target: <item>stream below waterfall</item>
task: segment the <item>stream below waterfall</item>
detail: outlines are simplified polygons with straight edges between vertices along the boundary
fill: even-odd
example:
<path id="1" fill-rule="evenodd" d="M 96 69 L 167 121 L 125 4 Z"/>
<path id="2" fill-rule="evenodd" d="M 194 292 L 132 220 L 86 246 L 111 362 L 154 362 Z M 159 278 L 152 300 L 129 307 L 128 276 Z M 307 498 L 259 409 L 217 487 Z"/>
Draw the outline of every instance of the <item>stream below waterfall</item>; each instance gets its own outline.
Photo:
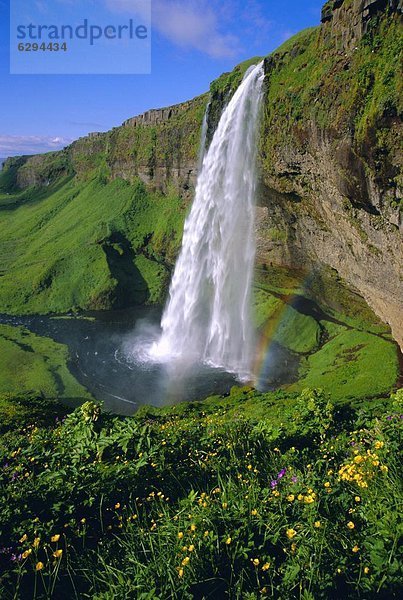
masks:
<path id="1" fill-rule="evenodd" d="M 103 401 L 105 409 L 117 414 L 131 415 L 142 405 L 166 406 L 180 402 L 201 400 L 210 395 L 228 393 L 233 385 L 240 385 L 235 377 L 221 369 L 209 367 L 201 364 L 189 366 L 188 370 L 172 373 L 167 365 L 142 361 L 132 355 L 133 333 L 141 346 L 143 340 L 157 339 L 160 333 L 161 308 L 139 307 L 131 309 L 88 313 L 82 316 L 67 315 L 62 317 L 52 317 L 39 315 L 21 316 L 0 315 L 0 323 L 15 326 L 21 326 L 38 335 L 50 338 L 68 347 L 70 359 L 68 365 L 70 371 L 81 384 L 86 387 L 97 400 Z M 271 349 L 270 370 L 265 377 L 264 390 L 272 390 L 296 380 L 299 358 L 278 344 L 273 344 Z"/>

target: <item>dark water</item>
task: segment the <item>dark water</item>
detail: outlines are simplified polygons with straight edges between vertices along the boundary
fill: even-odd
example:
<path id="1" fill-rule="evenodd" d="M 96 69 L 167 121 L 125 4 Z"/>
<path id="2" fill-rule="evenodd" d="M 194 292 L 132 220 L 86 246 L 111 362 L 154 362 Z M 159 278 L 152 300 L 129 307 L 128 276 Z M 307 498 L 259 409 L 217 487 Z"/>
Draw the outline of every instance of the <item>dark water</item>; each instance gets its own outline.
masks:
<path id="1" fill-rule="evenodd" d="M 161 311 L 154 308 L 144 307 L 127 310 L 90 313 L 80 317 L 70 316 L 61 317 L 0 315 L 0 323 L 25 327 L 33 333 L 50 338 L 67 346 L 70 354 L 69 369 L 79 382 L 88 389 L 96 399 L 103 401 L 106 410 L 119 414 L 129 415 L 134 413 L 138 407 L 145 404 L 157 406 L 171 405 L 183 401 L 200 400 L 212 394 L 227 394 L 233 385 L 239 384 L 234 375 L 202 365 L 192 366 L 182 364 L 175 367 L 152 363 L 144 359 L 147 344 L 158 337 Z M 266 360 L 267 368 L 259 380 L 259 388 L 267 390 L 276 388 L 295 379 L 298 366 L 298 359 L 279 345 L 274 344 Z"/>

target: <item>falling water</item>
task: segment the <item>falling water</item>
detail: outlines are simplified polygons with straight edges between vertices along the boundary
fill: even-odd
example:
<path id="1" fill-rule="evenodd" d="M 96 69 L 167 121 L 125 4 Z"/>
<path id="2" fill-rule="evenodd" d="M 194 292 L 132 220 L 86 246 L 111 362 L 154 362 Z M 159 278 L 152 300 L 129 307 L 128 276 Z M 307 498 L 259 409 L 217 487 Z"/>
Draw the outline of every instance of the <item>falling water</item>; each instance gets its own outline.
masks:
<path id="1" fill-rule="evenodd" d="M 167 360 L 178 359 L 188 362 L 203 362 L 236 374 L 242 379 L 250 378 L 253 349 L 253 332 L 250 315 L 250 300 L 255 252 L 254 215 L 256 180 L 256 141 L 264 75 L 263 62 L 248 70 L 241 84 L 224 111 L 209 148 L 204 155 L 191 211 L 185 223 L 182 247 L 171 282 L 169 298 L 162 317 L 162 334 L 150 351 L 155 359 Z"/>

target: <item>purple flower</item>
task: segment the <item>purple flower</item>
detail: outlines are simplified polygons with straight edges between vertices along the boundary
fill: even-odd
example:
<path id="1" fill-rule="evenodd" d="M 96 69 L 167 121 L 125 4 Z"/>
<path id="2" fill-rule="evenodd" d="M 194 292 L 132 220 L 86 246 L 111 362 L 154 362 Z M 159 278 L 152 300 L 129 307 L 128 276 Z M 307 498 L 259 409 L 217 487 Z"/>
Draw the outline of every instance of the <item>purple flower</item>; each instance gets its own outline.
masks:
<path id="1" fill-rule="evenodd" d="M 272 489 L 273 489 L 277 486 L 277 482 L 276 480 L 272 480 L 270 484 Z"/>
<path id="2" fill-rule="evenodd" d="M 286 473 L 286 468 L 284 468 L 278 473 L 277 478 L 277 479 L 281 479 Z"/>
<path id="3" fill-rule="evenodd" d="M 296 476 L 293 476 L 291 479 L 292 483 L 297 483 L 298 479 Z"/>

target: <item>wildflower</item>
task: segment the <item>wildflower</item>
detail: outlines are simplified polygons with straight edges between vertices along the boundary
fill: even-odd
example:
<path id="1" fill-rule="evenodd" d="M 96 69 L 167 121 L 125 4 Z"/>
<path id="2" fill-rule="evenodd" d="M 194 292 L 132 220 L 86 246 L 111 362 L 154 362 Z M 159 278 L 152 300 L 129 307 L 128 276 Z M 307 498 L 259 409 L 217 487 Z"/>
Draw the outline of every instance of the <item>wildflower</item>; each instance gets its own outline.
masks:
<path id="1" fill-rule="evenodd" d="M 385 465 L 381 465 L 380 469 L 383 473 L 387 473 L 388 471 L 388 467 Z"/>
<path id="2" fill-rule="evenodd" d="M 225 510 L 228 506 L 228 503 L 227 502 L 223 502 L 222 505 L 222 506 Z"/>
<path id="3" fill-rule="evenodd" d="M 248 470 L 252 470 L 252 468 L 253 468 L 251 464 L 250 463 L 247 467 Z"/>
<path id="4" fill-rule="evenodd" d="M 193 552 L 195 548 L 193 544 L 189 546 L 188 550 L 189 552 Z"/>
<path id="5" fill-rule="evenodd" d="M 284 468 L 278 473 L 277 478 L 277 479 L 281 479 L 286 473 L 286 468 Z"/>
<path id="6" fill-rule="evenodd" d="M 209 533 L 209 532 L 207 529 L 204 533 L 204 537 L 208 537 Z"/>
<path id="7" fill-rule="evenodd" d="M 84 518 L 82 518 L 80 522 L 83 524 L 85 524 L 86 523 L 86 519 Z"/>
<path id="8" fill-rule="evenodd" d="M 359 551 L 359 548 L 356 544 L 352 549 L 353 552 L 356 553 Z"/>
<path id="9" fill-rule="evenodd" d="M 361 503 L 361 499 L 360 496 L 355 496 L 355 502 L 359 503 L 360 501 Z"/>
<path id="10" fill-rule="evenodd" d="M 44 568 L 44 564 L 42 562 L 38 562 L 35 567 L 36 571 L 39 571 L 43 569 Z"/>
<path id="11" fill-rule="evenodd" d="M 362 455 L 359 455 L 359 454 L 354 457 L 354 463 L 359 464 L 363 462 L 364 461 L 364 457 L 360 456 Z"/>
<path id="12" fill-rule="evenodd" d="M 272 494 L 275 498 L 276 497 L 280 496 L 280 492 L 277 490 L 273 490 Z"/>
<path id="13" fill-rule="evenodd" d="M 368 574 L 369 572 L 369 567 L 364 567 L 364 574 Z"/>
<path id="14" fill-rule="evenodd" d="M 186 566 L 190 561 L 190 558 L 189 557 L 185 557 L 182 561 L 182 566 Z"/>
<path id="15" fill-rule="evenodd" d="M 25 551 L 22 554 L 22 558 L 24 559 L 28 558 L 28 556 L 32 553 L 32 549 L 29 549 Z"/>
<path id="16" fill-rule="evenodd" d="M 258 567 L 260 563 L 260 560 L 257 558 L 253 558 L 255 559 L 251 559 L 251 561 L 255 567 Z"/>
<path id="17" fill-rule="evenodd" d="M 268 562 L 266 562 L 262 567 L 262 571 L 267 571 L 270 567 L 270 563 Z"/>
<path id="18" fill-rule="evenodd" d="M 190 529 L 192 532 L 195 532 L 196 528 L 196 525 L 195 524 L 191 524 Z"/>
<path id="19" fill-rule="evenodd" d="M 179 532 L 178 535 L 178 539 L 182 539 L 184 535 L 183 532 Z"/>
<path id="20" fill-rule="evenodd" d="M 303 501 L 304 498 L 303 494 L 300 493 L 297 498 L 298 500 L 299 501 Z"/>
<path id="21" fill-rule="evenodd" d="M 287 500 L 290 502 L 293 502 L 295 498 L 294 494 L 290 494 L 287 496 Z"/>
<path id="22" fill-rule="evenodd" d="M 55 542 L 55 543 L 59 541 L 60 537 L 60 534 L 56 534 L 51 537 L 51 542 Z"/>
<path id="23" fill-rule="evenodd" d="M 291 539 L 295 536 L 297 532 L 292 528 L 290 528 L 286 530 L 286 534 L 289 539 Z"/>
<path id="24" fill-rule="evenodd" d="M 178 575 L 181 579 L 183 576 L 184 572 L 183 568 L 180 568 L 178 571 Z"/>
<path id="25" fill-rule="evenodd" d="M 256 516 L 258 513 L 259 512 L 255 509 L 254 508 L 251 512 L 252 517 L 253 516 Z"/>
<path id="26" fill-rule="evenodd" d="M 270 484 L 272 489 L 276 487 L 278 482 L 276 480 L 272 480 Z"/>
<path id="27" fill-rule="evenodd" d="M 328 481 L 324 483 L 324 487 L 326 488 L 330 488 L 330 484 L 331 486 L 330 481 L 329 483 Z"/>
<path id="28" fill-rule="evenodd" d="M 61 549 L 59 549 L 57 550 L 53 553 L 54 558 L 55 557 L 56 558 L 60 558 L 62 556 L 63 550 Z"/>
<path id="29" fill-rule="evenodd" d="M 310 495 L 308 495 L 304 498 L 304 502 L 308 504 L 310 504 L 314 502 L 314 498 Z"/>
<path id="30" fill-rule="evenodd" d="M 114 508 L 117 510 L 121 507 L 119 506 L 121 506 L 119 502 L 117 503 L 116 503 Z"/>
<path id="31" fill-rule="evenodd" d="M 355 524 L 351 521 L 350 520 L 347 524 L 347 527 L 351 530 L 355 528 Z"/>
<path id="32" fill-rule="evenodd" d="M 292 543 L 291 545 L 291 549 L 292 553 L 295 553 L 297 547 L 296 543 Z"/>
<path id="33" fill-rule="evenodd" d="M 314 522 L 314 527 L 316 528 L 320 528 L 321 526 L 321 521 L 318 520 Z"/>
<path id="34" fill-rule="evenodd" d="M 24 543 L 28 538 L 27 534 L 24 534 L 20 540 L 19 541 L 20 543 Z"/>
<path id="35" fill-rule="evenodd" d="M 228 537 L 225 543 L 227 544 L 225 545 L 230 545 L 232 541 L 232 538 L 230 537 Z"/>
<path id="36" fill-rule="evenodd" d="M 374 445 L 375 449 L 379 449 L 383 448 L 384 444 L 384 442 L 382 441 L 376 441 Z"/>

